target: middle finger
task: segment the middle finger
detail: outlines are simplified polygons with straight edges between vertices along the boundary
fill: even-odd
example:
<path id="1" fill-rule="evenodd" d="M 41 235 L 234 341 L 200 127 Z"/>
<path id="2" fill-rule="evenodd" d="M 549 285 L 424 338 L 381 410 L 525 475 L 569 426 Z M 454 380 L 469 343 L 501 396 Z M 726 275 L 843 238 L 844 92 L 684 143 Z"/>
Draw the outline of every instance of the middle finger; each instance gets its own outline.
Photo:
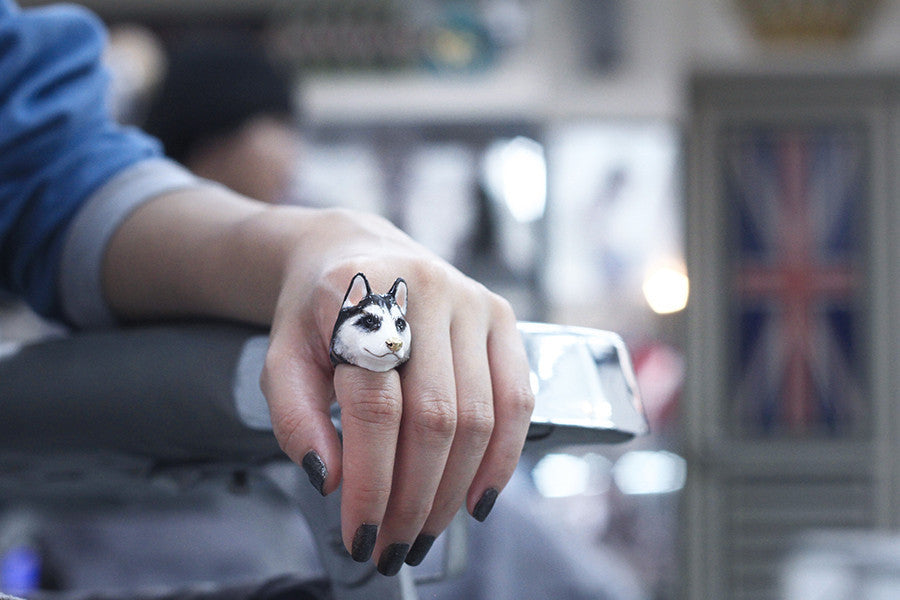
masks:
<path id="1" fill-rule="evenodd" d="M 393 575 L 400 569 L 412 542 L 419 532 L 431 510 L 453 440 L 457 419 L 455 386 L 448 324 L 437 318 L 416 320 L 414 355 L 404 367 L 402 376 L 403 396 L 403 411 L 398 441 L 393 483 L 382 529 L 376 549 L 379 571 L 387 575 Z"/>

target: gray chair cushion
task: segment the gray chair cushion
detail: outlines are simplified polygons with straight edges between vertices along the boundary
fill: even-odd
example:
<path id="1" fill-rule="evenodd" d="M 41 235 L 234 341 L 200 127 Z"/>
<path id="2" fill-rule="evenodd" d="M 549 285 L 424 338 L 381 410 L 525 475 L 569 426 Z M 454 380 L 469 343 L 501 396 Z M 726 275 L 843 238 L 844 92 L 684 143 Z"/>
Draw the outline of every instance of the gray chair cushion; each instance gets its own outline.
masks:
<path id="1" fill-rule="evenodd" d="M 0 451 L 52 453 L 109 452 L 148 457 L 160 462 L 226 461 L 257 462 L 282 455 L 271 431 L 249 428 L 237 413 L 233 395 L 239 360 L 246 342 L 264 332 L 251 328 L 219 323 L 202 324 L 173 324 L 85 333 L 23 347 L 17 353 L 0 360 Z"/>

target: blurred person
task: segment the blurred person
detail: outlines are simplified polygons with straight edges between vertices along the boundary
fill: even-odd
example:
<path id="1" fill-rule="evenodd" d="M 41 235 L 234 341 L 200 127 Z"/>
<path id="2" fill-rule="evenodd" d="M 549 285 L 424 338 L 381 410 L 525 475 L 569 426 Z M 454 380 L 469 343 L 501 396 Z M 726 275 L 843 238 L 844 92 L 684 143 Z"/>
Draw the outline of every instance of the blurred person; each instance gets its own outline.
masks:
<path id="1" fill-rule="evenodd" d="M 143 128 L 162 142 L 166 155 L 188 167 L 196 175 L 222 183 L 240 194 L 270 203 L 285 203 L 300 161 L 299 110 L 292 93 L 293 80 L 288 70 L 271 59 L 257 39 L 246 35 L 219 33 L 215 35 L 192 36 L 173 45 L 167 55 L 165 74 L 151 98 Z"/>
<path id="2" fill-rule="evenodd" d="M 122 23 L 110 28 L 102 60 L 111 73 L 108 98 L 110 114 L 120 123 L 139 124 L 146 116 L 150 96 L 158 86 L 165 68 L 165 53 L 161 42 L 155 33 L 145 26 L 134 23 Z"/>
<path id="3" fill-rule="evenodd" d="M 462 505 L 479 520 L 486 518 L 497 495 L 510 479 L 523 445 L 533 405 L 525 354 L 510 304 L 460 273 L 379 217 L 343 211 L 270 206 L 199 179 L 164 157 L 157 142 L 139 131 L 115 125 L 105 107 L 107 77 L 99 61 L 104 39 L 102 26 L 92 14 L 73 6 L 21 10 L 12 0 L 0 0 L 0 287 L 25 298 L 40 313 L 78 327 L 108 327 L 124 321 L 204 316 L 271 326 L 270 343 L 261 383 L 271 412 L 275 435 L 286 455 L 311 471 L 310 480 L 323 495 L 342 487 L 342 538 L 347 551 L 358 561 L 374 560 L 382 574 L 395 575 L 406 559 L 420 558 Z M 412 293 L 407 318 L 415 334 L 415 351 L 401 372 L 374 373 L 349 365 L 331 366 L 328 354 L 330 335 L 348 283 L 355 272 L 365 272 L 377 289 L 386 289 L 397 275 L 405 277 Z M 342 407 L 343 444 L 330 421 L 330 408 L 333 399 Z"/>

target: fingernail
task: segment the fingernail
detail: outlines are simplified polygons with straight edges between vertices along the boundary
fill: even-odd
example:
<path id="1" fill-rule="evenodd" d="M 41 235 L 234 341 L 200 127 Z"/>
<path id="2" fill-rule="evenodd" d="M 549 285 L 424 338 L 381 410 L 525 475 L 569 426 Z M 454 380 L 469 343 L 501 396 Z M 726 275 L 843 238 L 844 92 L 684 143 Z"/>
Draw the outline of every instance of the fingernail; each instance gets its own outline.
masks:
<path id="1" fill-rule="evenodd" d="M 393 576 L 397 574 L 402 566 L 410 548 L 410 545 L 405 543 L 394 543 L 387 547 L 382 553 L 378 561 L 377 569 L 382 574 L 388 576 Z"/>
<path id="2" fill-rule="evenodd" d="M 327 477 L 327 469 L 321 458 L 315 450 L 311 450 L 304 455 L 302 462 L 302 466 L 308 477 L 310 482 L 313 486 L 321 495 L 325 496 L 324 487 L 325 480 Z"/>
<path id="3" fill-rule="evenodd" d="M 365 562 L 369 560 L 373 552 L 377 536 L 378 526 L 374 524 L 367 524 L 363 523 L 356 531 L 351 546 L 351 556 L 354 561 L 359 562 Z"/>
<path id="4" fill-rule="evenodd" d="M 413 566 L 417 566 L 422 562 L 432 546 L 436 538 L 434 535 L 420 534 L 416 539 L 410 549 L 405 559 L 406 564 Z"/>
<path id="5" fill-rule="evenodd" d="M 493 488 L 487 488 L 473 509 L 472 516 L 478 521 L 482 522 L 487 518 L 493 507 L 499 493 L 497 489 Z"/>

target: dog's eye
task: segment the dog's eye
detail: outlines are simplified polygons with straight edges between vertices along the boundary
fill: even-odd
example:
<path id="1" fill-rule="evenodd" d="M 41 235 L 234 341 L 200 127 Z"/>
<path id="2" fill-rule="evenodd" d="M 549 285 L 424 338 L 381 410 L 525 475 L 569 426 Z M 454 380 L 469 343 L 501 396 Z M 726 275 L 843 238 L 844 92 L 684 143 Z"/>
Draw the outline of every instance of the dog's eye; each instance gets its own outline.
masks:
<path id="1" fill-rule="evenodd" d="M 396 329 L 398 332 L 402 332 L 405 330 L 406 326 L 406 321 L 402 318 L 397 318 L 395 321 L 395 325 Z"/>
<path id="2" fill-rule="evenodd" d="M 381 323 L 381 318 L 377 316 L 369 314 L 367 314 L 361 318 L 356 322 L 364 328 L 370 331 L 375 331 L 380 327 Z"/>

